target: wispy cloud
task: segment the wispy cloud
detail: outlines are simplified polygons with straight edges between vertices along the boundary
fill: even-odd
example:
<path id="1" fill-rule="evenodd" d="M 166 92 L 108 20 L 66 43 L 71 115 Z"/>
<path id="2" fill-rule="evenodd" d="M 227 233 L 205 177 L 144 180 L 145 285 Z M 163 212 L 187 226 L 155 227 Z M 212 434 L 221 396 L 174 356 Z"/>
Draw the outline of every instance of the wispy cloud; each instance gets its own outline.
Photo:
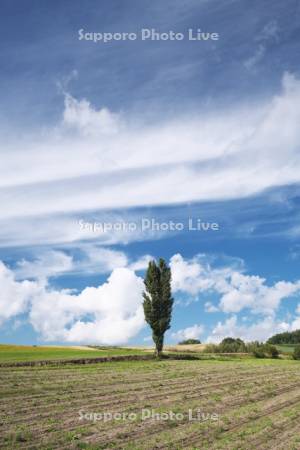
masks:
<path id="1" fill-rule="evenodd" d="M 265 25 L 262 30 L 258 35 L 255 40 L 258 45 L 255 53 L 244 62 L 244 66 L 249 70 L 255 70 L 257 65 L 263 60 L 267 52 L 269 47 L 273 44 L 279 41 L 279 28 L 276 20 L 272 20 Z"/>
<path id="2" fill-rule="evenodd" d="M 46 283 L 48 278 L 58 277 L 65 274 L 77 276 L 104 274 L 108 274 L 117 268 L 128 268 L 133 271 L 140 271 L 146 269 L 150 260 L 155 259 L 150 255 L 142 255 L 139 259 L 129 258 L 125 252 L 117 250 L 107 247 L 103 247 L 96 244 L 86 243 L 76 247 L 74 246 L 69 251 L 46 249 L 44 250 L 38 249 L 35 254 L 34 250 L 32 259 L 22 259 L 16 262 L 14 270 L 14 274 L 17 280 L 34 279 Z"/>
<path id="3" fill-rule="evenodd" d="M 61 221 L 67 222 L 66 213 L 78 219 L 84 212 L 153 205 L 175 204 L 179 202 L 243 198 L 276 186 L 299 182 L 300 162 L 298 149 L 299 135 L 299 120 L 300 82 L 292 75 L 284 74 L 282 91 L 276 96 L 247 109 L 240 108 L 207 116 L 203 115 L 187 117 L 147 127 L 135 127 L 125 121 L 119 126 L 114 114 L 103 109 L 97 110 L 86 101 L 69 98 L 64 113 L 69 118 L 68 126 L 62 118 L 60 131 L 48 132 L 46 136 L 37 136 L 26 141 L 22 146 L 10 143 L 3 155 L 3 167 L 0 172 L 2 189 L 0 194 L 1 204 L 0 220 L 3 224 L 2 231 L 17 228 L 21 237 L 20 227 L 31 217 L 39 221 L 51 217 L 51 226 L 54 230 Z M 73 227 L 72 240 L 83 235 Z M 77 129 L 76 133 L 70 133 L 70 127 Z M 70 228 L 70 224 L 64 228 L 63 234 Z"/>

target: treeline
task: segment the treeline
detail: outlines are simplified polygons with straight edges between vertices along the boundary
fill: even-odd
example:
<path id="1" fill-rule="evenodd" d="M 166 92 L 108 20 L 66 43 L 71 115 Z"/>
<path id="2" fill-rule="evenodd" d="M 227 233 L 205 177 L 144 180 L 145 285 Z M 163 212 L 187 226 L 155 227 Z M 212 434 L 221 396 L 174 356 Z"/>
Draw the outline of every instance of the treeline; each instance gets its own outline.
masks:
<path id="1" fill-rule="evenodd" d="M 203 351 L 206 353 L 247 353 L 252 355 L 258 358 L 263 358 L 267 357 L 276 358 L 278 357 L 279 353 L 277 349 L 274 345 L 261 343 L 257 341 L 248 343 L 246 343 L 242 340 L 238 338 L 237 339 L 229 337 L 227 337 L 219 344 L 208 344 Z"/>
<path id="2" fill-rule="evenodd" d="M 297 331 L 289 332 L 285 332 L 277 334 L 271 337 L 267 342 L 267 343 L 272 344 L 300 344 L 300 330 L 295 330 Z"/>
<path id="3" fill-rule="evenodd" d="M 197 339 L 188 339 L 181 341 L 177 344 L 180 345 L 192 345 L 201 344 L 201 341 Z"/>

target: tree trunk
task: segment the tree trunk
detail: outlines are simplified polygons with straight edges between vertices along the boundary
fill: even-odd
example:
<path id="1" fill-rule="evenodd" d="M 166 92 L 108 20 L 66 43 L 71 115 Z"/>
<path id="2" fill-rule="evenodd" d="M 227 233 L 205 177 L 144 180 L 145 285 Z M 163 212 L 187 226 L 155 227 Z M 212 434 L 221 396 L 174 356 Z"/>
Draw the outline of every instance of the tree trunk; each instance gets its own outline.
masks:
<path id="1" fill-rule="evenodd" d="M 164 337 L 162 336 L 153 336 L 153 339 L 155 343 L 156 348 L 155 349 L 155 357 L 160 358 L 162 356 L 163 344 Z"/>

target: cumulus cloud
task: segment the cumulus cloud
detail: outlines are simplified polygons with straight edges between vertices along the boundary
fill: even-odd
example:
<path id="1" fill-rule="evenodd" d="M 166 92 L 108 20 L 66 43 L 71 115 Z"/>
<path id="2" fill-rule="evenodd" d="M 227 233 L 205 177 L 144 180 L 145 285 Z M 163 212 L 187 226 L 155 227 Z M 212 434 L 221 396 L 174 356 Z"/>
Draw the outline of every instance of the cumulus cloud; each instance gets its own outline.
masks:
<path id="1" fill-rule="evenodd" d="M 199 292 L 205 291 L 213 287 L 214 283 L 213 279 L 207 274 L 210 270 L 207 266 L 205 267 L 200 263 L 198 258 L 196 257 L 188 261 L 184 260 L 180 254 L 177 254 L 170 258 L 170 266 L 172 274 L 172 287 L 174 291 L 179 291 L 186 292 L 190 294 L 195 295 Z"/>
<path id="2" fill-rule="evenodd" d="M 268 339 L 271 335 L 283 332 L 292 329 L 291 324 L 283 321 L 277 321 L 271 316 L 255 322 L 250 325 L 240 324 L 238 322 L 237 316 L 234 315 L 223 322 L 218 322 L 216 326 L 212 329 L 211 335 L 207 337 L 207 342 L 219 343 L 223 339 L 226 337 L 231 337 L 240 338 L 246 341 L 254 341 L 252 340 L 264 341 Z"/>
<path id="3" fill-rule="evenodd" d="M 30 309 L 29 318 L 31 324 L 45 341 L 56 341 L 85 343 L 120 344 L 125 343 L 139 332 L 144 325 L 144 319 L 141 301 L 141 295 L 143 288 L 142 278 L 137 277 L 131 270 L 124 268 L 114 270 L 106 282 L 98 287 L 87 287 L 78 295 L 71 294 L 67 291 L 45 291 L 35 298 Z"/>
<path id="4" fill-rule="evenodd" d="M 204 330 L 204 326 L 202 325 L 195 324 L 195 325 L 179 330 L 178 331 L 171 334 L 171 337 L 175 340 L 180 341 L 188 339 L 199 339 L 202 334 L 203 334 Z"/>
<path id="5" fill-rule="evenodd" d="M 144 286 L 142 278 L 135 275 L 134 270 L 142 270 L 151 257 L 146 255 L 130 263 L 125 253 L 118 251 L 89 245 L 84 248 L 84 258 L 76 260 L 62 251 L 51 251 L 45 252 L 36 259 L 31 261 L 25 260 L 19 261 L 14 272 L 1 263 L 0 268 L 0 284 L 2 295 L 0 299 L 0 323 L 24 313 L 28 313 L 28 321 L 43 340 L 51 341 L 94 343 L 109 344 L 113 345 L 125 343 L 139 332 L 144 325 L 144 317 L 142 305 L 142 293 Z M 87 287 L 77 294 L 67 289 L 53 289 L 48 284 L 48 278 L 67 272 L 76 273 L 77 270 L 81 273 L 108 273 L 112 272 L 107 281 L 98 287 Z M 33 282 L 28 280 L 18 281 L 26 277 L 38 280 Z M 131 264 L 131 268 L 125 267 Z"/>
<path id="6" fill-rule="evenodd" d="M 27 311 L 31 299 L 38 291 L 38 286 L 35 282 L 31 282 L 27 280 L 20 282 L 16 281 L 15 278 L 14 273 L 0 261 L 0 326 L 5 321 L 14 317 Z"/>
<path id="7" fill-rule="evenodd" d="M 130 269 L 134 271 L 138 271 L 146 269 L 148 266 L 149 262 L 155 259 L 153 256 L 147 254 L 142 256 L 135 261 L 130 264 L 129 267 Z"/>
<path id="8" fill-rule="evenodd" d="M 279 281 L 270 286 L 266 284 L 266 279 L 255 275 L 248 275 L 237 269 L 235 265 L 213 268 L 203 255 L 196 256 L 190 260 L 186 260 L 179 254 L 172 256 L 170 261 L 170 265 L 172 272 L 172 286 L 175 292 L 179 291 L 195 296 L 201 293 L 215 293 L 219 298 L 218 308 L 210 303 L 206 303 L 205 307 L 208 312 L 212 312 L 218 310 L 228 313 L 237 313 L 245 309 L 249 309 L 253 313 L 261 313 L 267 315 L 274 314 L 278 308 L 282 300 L 300 294 L 300 280 L 295 282 Z"/>
<path id="9" fill-rule="evenodd" d="M 84 135 L 108 135 L 117 133 L 120 128 L 120 119 L 118 115 L 111 112 L 106 108 L 104 108 L 97 110 L 86 99 L 78 100 L 71 96 L 70 94 L 66 93 L 65 96 L 65 107 L 63 117 L 64 124 L 72 128 L 77 130 Z"/>
<path id="10" fill-rule="evenodd" d="M 60 290 L 51 288 L 45 282 L 24 280 L 20 281 L 16 280 L 14 272 L 0 262 L 0 285 L 1 289 L 0 302 L 0 324 L 11 319 L 18 320 L 18 316 L 25 313 L 28 315 L 28 320 L 41 338 L 46 341 L 53 341 L 87 343 L 118 344 L 125 343 L 139 332 L 144 325 L 144 319 L 142 303 L 143 280 L 135 275 L 133 271 L 127 268 L 115 268 L 106 282 L 97 287 L 87 287 L 78 294 L 74 294 L 71 290 L 65 289 Z M 38 270 L 40 275 L 44 278 L 44 273 L 35 261 L 31 264 L 23 264 L 24 273 L 31 274 L 33 270 Z"/>
<path id="11" fill-rule="evenodd" d="M 276 283 L 272 286 L 268 286 L 265 284 L 266 280 L 258 276 L 249 276 L 237 273 L 233 273 L 227 291 L 223 295 L 220 302 L 220 308 L 225 312 L 238 312 L 245 308 L 249 308 L 255 312 L 270 313 L 275 312 L 278 308 L 282 299 L 288 298 L 294 294 L 299 293 L 300 289 L 300 282 L 298 281 L 294 283 L 282 281 Z"/>
<path id="12" fill-rule="evenodd" d="M 79 262 L 61 251 L 51 251 L 32 261 L 23 260 L 16 264 L 15 272 L 1 263 L 0 268 L 0 324 L 10 319 L 19 320 L 21 314 L 26 314 L 30 323 L 42 339 L 49 341 L 88 343 L 118 344 L 125 343 L 139 332 L 144 325 L 142 302 L 143 280 L 133 272 L 145 268 L 151 256 L 145 255 L 131 262 L 124 253 L 116 250 L 88 247 L 87 253 L 88 263 L 82 258 Z M 202 293 L 212 295 L 218 299 L 218 304 L 206 301 L 204 306 L 206 312 L 222 312 L 228 314 L 236 314 L 244 310 L 265 317 L 259 322 L 255 322 L 248 326 L 246 322 L 238 324 L 236 315 L 232 316 L 223 323 L 219 322 L 211 333 L 211 340 L 219 340 L 226 335 L 242 336 L 246 339 L 265 339 L 265 336 L 287 329 L 294 329 L 300 326 L 299 317 L 300 305 L 296 311 L 297 315 L 291 323 L 275 321 L 275 314 L 282 301 L 300 293 L 300 281 L 290 282 L 281 280 L 269 286 L 265 279 L 257 275 L 246 275 L 244 265 L 229 257 L 227 263 L 214 268 L 211 262 L 217 263 L 216 259 L 201 254 L 187 261 L 178 253 L 169 260 L 173 277 L 172 282 L 174 292 L 194 298 Z M 106 282 L 97 287 L 87 287 L 78 293 L 71 290 L 52 288 L 47 278 L 78 269 L 81 265 L 88 271 L 112 272 Z M 202 325 L 197 324 L 173 333 L 172 338 L 177 339 L 198 338 L 203 332 Z M 25 275 L 34 281 L 23 279 Z"/>
<path id="13" fill-rule="evenodd" d="M 216 307 L 213 303 L 209 302 L 206 302 L 204 306 L 205 310 L 205 312 L 212 313 L 217 312 L 219 311 L 218 307 Z"/>

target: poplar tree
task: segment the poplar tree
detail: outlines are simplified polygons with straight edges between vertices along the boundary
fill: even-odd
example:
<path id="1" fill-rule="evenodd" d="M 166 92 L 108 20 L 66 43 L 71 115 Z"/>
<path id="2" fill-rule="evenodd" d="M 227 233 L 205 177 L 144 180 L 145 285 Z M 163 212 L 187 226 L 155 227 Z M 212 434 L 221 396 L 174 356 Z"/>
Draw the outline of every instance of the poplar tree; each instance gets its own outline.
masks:
<path id="1" fill-rule="evenodd" d="M 171 271 L 162 257 L 157 265 L 155 261 L 150 261 L 148 267 L 144 281 L 145 287 L 143 294 L 144 299 L 143 304 L 145 319 L 152 329 L 152 337 L 155 344 L 155 356 L 160 357 L 162 352 L 164 341 L 164 334 L 170 327 L 173 303 L 171 288 Z"/>

